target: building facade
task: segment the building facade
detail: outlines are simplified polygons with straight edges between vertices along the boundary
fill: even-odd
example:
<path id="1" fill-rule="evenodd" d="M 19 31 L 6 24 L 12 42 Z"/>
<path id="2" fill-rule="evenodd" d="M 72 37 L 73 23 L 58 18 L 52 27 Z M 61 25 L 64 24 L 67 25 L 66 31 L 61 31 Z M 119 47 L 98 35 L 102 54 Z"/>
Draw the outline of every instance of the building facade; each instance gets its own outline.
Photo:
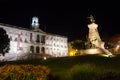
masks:
<path id="1" fill-rule="evenodd" d="M 39 28 L 39 24 L 38 19 L 37 17 L 33 17 L 32 20 L 31 28 L 33 29 L 20 28 L 22 27 L 15 26 L 4 24 L 0 24 L 0 28 L 1 28 L 5 29 L 10 39 L 10 48 L 9 53 L 6 53 L 5 58 L 7 60 L 14 60 L 24 58 L 22 59 L 29 57 L 26 55 L 30 54 L 37 55 L 37 57 L 41 55 L 38 54 L 47 54 L 53 57 L 61 57 L 68 56 L 68 38 L 64 36 L 48 33 L 43 31 Z"/>

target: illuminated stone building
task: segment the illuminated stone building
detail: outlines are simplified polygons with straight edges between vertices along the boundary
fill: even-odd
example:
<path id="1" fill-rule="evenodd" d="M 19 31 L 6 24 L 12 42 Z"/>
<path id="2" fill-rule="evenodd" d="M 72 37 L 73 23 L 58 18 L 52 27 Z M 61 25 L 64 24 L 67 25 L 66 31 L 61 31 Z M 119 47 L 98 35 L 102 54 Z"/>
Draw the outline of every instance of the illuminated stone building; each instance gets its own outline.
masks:
<path id="1" fill-rule="evenodd" d="M 68 38 L 64 36 L 53 34 L 42 31 L 39 27 L 39 21 L 37 17 L 33 17 L 32 20 L 31 28 L 33 29 L 20 28 L 22 27 L 15 26 L 4 24 L 0 24 L 0 28 L 4 28 L 6 31 L 10 39 L 10 48 L 9 53 L 6 53 L 5 58 L 7 60 L 14 60 L 27 57 L 26 55 L 31 54 L 47 54 L 52 56 L 53 57 L 60 57 L 67 56 L 68 54 L 68 48 L 67 41 L 68 43 Z"/>

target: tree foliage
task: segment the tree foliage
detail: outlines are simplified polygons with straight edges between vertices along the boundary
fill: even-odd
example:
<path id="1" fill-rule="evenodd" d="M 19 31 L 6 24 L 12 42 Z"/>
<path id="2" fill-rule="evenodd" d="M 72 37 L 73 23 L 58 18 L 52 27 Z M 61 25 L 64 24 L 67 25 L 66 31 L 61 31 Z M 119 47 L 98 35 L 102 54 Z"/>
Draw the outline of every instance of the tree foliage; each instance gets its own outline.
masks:
<path id="1" fill-rule="evenodd" d="M 9 51 L 10 41 L 10 40 L 6 32 L 3 28 L 0 28 L 0 55 L 1 53 L 4 57 L 5 53 L 7 53 Z"/>
<path id="2" fill-rule="evenodd" d="M 80 40 L 74 40 L 76 41 L 72 41 L 71 44 L 72 48 L 75 49 L 79 50 L 84 49 L 85 45 L 84 46 L 84 41 Z"/>
<path id="3" fill-rule="evenodd" d="M 49 68 L 48 68 L 45 66 L 37 65 L 35 66 L 31 64 L 21 65 L 23 64 L 19 65 L 13 65 L 9 64 L 11 65 L 7 64 L 1 67 L 0 68 L 0 80 L 49 80 L 46 78 L 49 78 L 50 73 L 51 73 Z M 50 80 L 52 80 L 51 78 Z"/>
<path id="4" fill-rule="evenodd" d="M 93 44 L 91 42 L 89 38 L 87 38 L 87 41 L 85 43 L 85 48 L 88 49 L 92 48 L 96 48 L 97 47 Z"/>

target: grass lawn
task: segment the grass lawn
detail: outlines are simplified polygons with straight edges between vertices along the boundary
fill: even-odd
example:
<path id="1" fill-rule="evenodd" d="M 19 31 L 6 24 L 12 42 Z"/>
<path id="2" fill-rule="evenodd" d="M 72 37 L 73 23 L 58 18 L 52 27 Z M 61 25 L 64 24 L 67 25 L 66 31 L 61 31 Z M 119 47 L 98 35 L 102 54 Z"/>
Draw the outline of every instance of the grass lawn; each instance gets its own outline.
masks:
<path id="1" fill-rule="evenodd" d="M 26 64 L 41 65 L 47 66 L 51 71 L 53 76 L 56 77 L 56 80 L 91 80 L 95 77 L 100 78 L 98 79 L 93 79 L 96 80 L 102 79 L 107 80 L 107 79 L 110 80 L 114 80 L 114 79 L 111 78 L 116 77 L 118 77 L 118 74 L 120 77 L 120 55 L 116 55 L 113 57 L 105 57 L 98 55 L 86 55 L 82 56 L 78 56 L 66 57 L 50 58 L 46 60 L 28 60 L 24 61 L 24 60 L 19 61 L 15 61 L 5 62 L 0 63 L 1 66 L 7 64 L 18 64 L 18 65 L 22 64 Z M 115 79 L 115 80 L 116 80 L 118 79 Z M 91 76 L 93 77 L 90 77 Z M 88 78 L 85 78 L 86 77 Z"/>

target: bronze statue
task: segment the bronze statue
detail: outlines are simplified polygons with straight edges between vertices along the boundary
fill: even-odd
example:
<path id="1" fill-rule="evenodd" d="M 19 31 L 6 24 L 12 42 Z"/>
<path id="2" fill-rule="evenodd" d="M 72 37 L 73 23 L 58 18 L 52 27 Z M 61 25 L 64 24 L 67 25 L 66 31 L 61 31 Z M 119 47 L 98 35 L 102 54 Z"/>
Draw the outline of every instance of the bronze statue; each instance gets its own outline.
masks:
<path id="1" fill-rule="evenodd" d="M 93 16 L 91 14 L 90 17 L 87 18 L 90 18 L 91 23 L 94 23 L 95 21 Z"/>

